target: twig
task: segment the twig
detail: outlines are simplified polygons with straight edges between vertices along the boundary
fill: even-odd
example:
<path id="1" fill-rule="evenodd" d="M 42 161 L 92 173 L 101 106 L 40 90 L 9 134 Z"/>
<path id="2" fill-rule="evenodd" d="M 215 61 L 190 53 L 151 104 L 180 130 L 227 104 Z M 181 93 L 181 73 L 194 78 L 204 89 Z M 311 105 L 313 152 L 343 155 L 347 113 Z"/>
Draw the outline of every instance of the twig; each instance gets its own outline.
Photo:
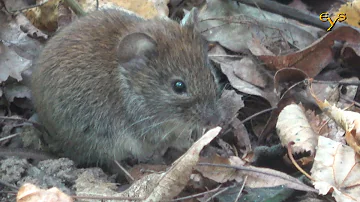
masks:
<path id="1" fill-rule="evenodd" d="M 242 56 L 236 55 L 217 55 L 213 54 L 215 55 L 207 55 L 210 57 L 223 57 L 238 58 L 244 58 Z"/>
<path id="2" fill-rule="evenodd" d="M 241 123 L 244 123 L 250 120 L 255 117 L 270 111 L 277 109 L 277 107 L 271 107 L 273 108 L 269 108 L 256 113 L 252 115 L 241 121 Z"/>
<path id="3" fill-rule="evenodd" d="M 332 81 L 316 80 L 312 79 L 313 84 L 314 83 L 327 84 L 332 84 L 347 85 L 353 85 L 360 86 L 360 81 L 347 82 L 345 81 Z"/>
<path id="4" fill-rule="evenodd" d="M 117 160 L 114 160 L 115 164 L 129 177 L 132 181 L 136 181 L 135 180 L 127 170 L 122 166 L 121 165 Z"/>
<path id="5" fill-rule="evenodd" d="M 5 157 L 14 156 L 24 158 L 30 158 L 39 161 L 51 159 L 52 159 L 56 158 L 50 154 L 46 153 L 47 152 L 33 150 L 21 148 L 0 148 L 0 156 L 7 156 Z"/>
<path id="6" fill-rule="evenodd" d="M 221 190 L 210 197 L 204 202 L 206 202 L 210 201 L 210 200 L 224 192 L 228 190 L 233 187 L 235 186 L 230 186 L 228 187 L 227 187 Z"/>
<path id="7" fill-rule="evenodd" d="M 64 1 L 67 5 L 68 6 L 72 9 L 77 16 L 85 16 L 86 14 L 86 13 L 82 8 L 79 3 L 74 0 L 64 0 Z"/>
<path id="8" fill-rule="evenodd" d="M 37 129 L 41 132 L 45 133 L 45 134 L 49 135 L 49 133 L 46 128 L 42 125 L 36 122 L 28 120 L 23 118 L 13 117 L 0 116 L 0 119 L 6 120 L 19 121 L 26 122 L 31 124 Z"/>
<path id="9" fill-rule="evenodd" d="M 2 138 L 0 138 L 0 142 L 4 141 L 8 139 L 10 139 L 17 136 L 21 134 L 22 133 L 16 133 Z"/>
<path id="10" fill-rule="evenodd" d="M 233 201 L 236 202 L 239 200 L 239 199 L 243 190 L 248 177 L 249 176 L 245 176 L 244 180 L 238 194 L 235 200 Z"/>
<path id="11" fill-rule="evenodd" d="M 296 144 L 292 141 L 288 143 L 288 155 L 294 166 L 302 173 L 312 181 L 315 181 L 312 177 L 299 166 L 295 160 L 292 154 L 292 150 L 291 146 L 294 144 Z"/>
<path id="12" fill-rule="evenodd" d="M 144 198 L 128 197 L 119 197 L 103 196 L 71 196 L 72 198 L 77 199 L 91 199 L 108 200 L 126 200 L 139 201 L 143 201 L 144 199 Z"/>
<path id="13" fill-rule="evenodd" d="M 340 95 L 340 98 L 346 101 L 353 103 L 355 106 L 360 107 L 360 103 L 353 100 L 346 96 L 342 95 Z"/>
<path id="14" fill-rule="evenodd" d="M 206 194 L 216 192 L 220 189 L 222 185 L 219 185 L 219 186 L 211 190 L 204 192 L 188 196 L 174 199 L 170 201 L 178 201 L 190 199 L 197 197 L 202 196 Z"/>
<path id="15" fill-rule="evenodd" d="M 305 24 L 311 25 L 320 28 L 324 30 L 327 30 L 330 24 L 320 21 L 318 16 L 299 10 L 279 3 L 275 1 L 263 0 L 235 0 L 235 1 L 251 6 L 260 8 L 263 10 L 280 15 L 287 18 L 296 20 Z M 354 27 L 343 23 L 337 22 L 334 28 L 342 26 L 349 26 L 355 29 L 358 29 Z"/>

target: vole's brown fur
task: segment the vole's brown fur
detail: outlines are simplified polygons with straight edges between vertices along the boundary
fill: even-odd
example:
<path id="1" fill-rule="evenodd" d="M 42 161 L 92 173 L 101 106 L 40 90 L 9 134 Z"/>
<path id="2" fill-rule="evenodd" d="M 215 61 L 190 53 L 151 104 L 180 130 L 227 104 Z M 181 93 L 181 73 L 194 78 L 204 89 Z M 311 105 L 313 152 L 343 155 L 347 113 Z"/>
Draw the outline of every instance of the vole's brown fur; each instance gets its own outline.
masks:
<path id="1" fill-rule="evenodd" d="M 109 162 L 114 159 L 121 160 L 127 157 L 143 158 L 162 148 L 172 145 L 185 148 L 189 147 L 189 138 L 191 130 L 200 135 L 201 128 L 216 125 L 221 118 L 221 111 L 217 105 L 217 85 L 211 72 L 207 56 L 207 51 L 202 39 L 191 27 L 181 27 L 175 22 L 163 19 L 145 20 L 122 11 L 109 10 L 95 12 L 76 21 L 61 31 L 49 41 L 39 57 L 37 64 L 32 76 L 32 86 L 33 100 L 41 121 L 50 132 L 53 143 L 69 157 L 80 163 Z M 173 88 L 173 81 L 183 80 L 187 88 L 185 93 L 176 93 Z"/>

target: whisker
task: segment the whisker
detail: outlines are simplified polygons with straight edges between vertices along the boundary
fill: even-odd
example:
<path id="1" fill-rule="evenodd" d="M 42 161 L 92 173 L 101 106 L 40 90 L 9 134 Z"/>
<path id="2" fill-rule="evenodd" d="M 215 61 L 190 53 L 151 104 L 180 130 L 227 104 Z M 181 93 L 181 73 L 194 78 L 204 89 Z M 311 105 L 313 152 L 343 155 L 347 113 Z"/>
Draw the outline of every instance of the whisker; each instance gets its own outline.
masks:
<path id="1" fill-rule="evenodd" d="M 179 127 L 182 125 L 178 124 L 176 124 L 178 125 L 172 128 L 174 129 L 171 130 L 166 134 L 162 137 L 161 142 L 165 140 L 166 140 L 167 136 L 169 135 Z M 185 127 L 184 129 L 186 129 Z"/>
<path id="2" fill-rule="evenodd" d="M 148 133 L 152 129 L 161 125 L 168 122 L 172 121 L 172 119 L 168 120 L 167 120 L 156 123 L 148 127 L 147 126 L 147 130 L 141 133 L 139 137 L 143 137 L 143 140 L 145 140 L 147 132 Z"/>

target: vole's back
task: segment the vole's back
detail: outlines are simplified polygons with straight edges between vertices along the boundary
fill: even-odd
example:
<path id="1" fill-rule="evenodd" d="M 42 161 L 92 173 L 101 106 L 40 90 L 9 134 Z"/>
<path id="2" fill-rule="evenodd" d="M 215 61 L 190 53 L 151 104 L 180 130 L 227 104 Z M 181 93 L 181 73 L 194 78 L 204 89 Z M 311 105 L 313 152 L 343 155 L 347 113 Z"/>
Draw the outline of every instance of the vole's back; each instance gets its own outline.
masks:
<path id="1" fill-rule="evenodd" d="M 132 155 L 139 156 L 153 150 L 158 142 L 169 139 L 178 139 L 167 134 L 178 130 L 179 133 L 196 128 L 201 119 L 193 116 L 204 110 L 204 114 L 215 114 L 219 112 L 215 108 L 216 86 L 212 75 L 207 65 L 207 59 L 200 38 L 191 31 L 185 29 L 181 29 L 179 25 L 171 21 L 158 20 L 147 21 L 127 13 L 114 10 L 98 11 L 76 21 L 64 29 L 50 40 L 39 57 L 36 68 L 33 72 L 32 79 L 32 89 L 34 105 L 39 115 L 40 120 L 50 132 L 56 148 L 62 150 L 66 155 L 80 162 L 107 162 L 113 159 L 115 152 L 119 160 Z M 126 56 L 128 50 L 119 50 L 119 43 L 127 34 L 141 32 L 149 34 L 155 41 L 156 56 L 147 57 L 149 61 L 149 68 L 138 68 L 143 65 L 142 60 L 132 60 L 124 64 L 132 73 L 126 76 L 119 71 L 119 52 Z M 170 85 L 174 76 L 187 84 L 187 95 L 174 93 Z M 135 40 L 136 45 L 149 49 L 148 44 L 143 44 Z M 155 124 L 147 129 L 147 124 Z M 132 45 L 123 45 L 131 49 Z M 135 132 L 142 133 L 136 137 Z M 179 129 L 174 128 L 179 123 Z M 166 125 L 160 125 L 167 121 Z"/>
<path id="2" fill-rule="evenodd" d="M 50 40 L 39 57 L 36 68 L 33 72 L 32 79 L 32 90 L 35 107 L 39 115 L 40 120 L 50 132 L 58 148 L 66 153 L 81 162 L 92 162 L 110 158 L 109 153 L 105 148 L 109 150 L 114 147 L 114 139 L 109 136 L 109 132 L 114 128 L 111 124 L 115 121 L 119 111 L 124 111 L 121 104 L 122 100 L 116 85 L 115 71 L 117 67 L 116 46 L 121 37 L 133 26 L 143 20 L 125 13 L 114 11 L 96 12 L 88 17 L 76 21 Z M 104 151 L 99 154 L 89 152 L 89 147 L 94 151 Z M 97 136 L 90 132 L 96 128 Z M 108 98 L 105 103 L 104 97 Z M 103 137 L 103 141 L 98 140 Z M 68 146 L 77 148 L 67 148 Z M 77 151 L 80 153 L 72 153 Z"/>

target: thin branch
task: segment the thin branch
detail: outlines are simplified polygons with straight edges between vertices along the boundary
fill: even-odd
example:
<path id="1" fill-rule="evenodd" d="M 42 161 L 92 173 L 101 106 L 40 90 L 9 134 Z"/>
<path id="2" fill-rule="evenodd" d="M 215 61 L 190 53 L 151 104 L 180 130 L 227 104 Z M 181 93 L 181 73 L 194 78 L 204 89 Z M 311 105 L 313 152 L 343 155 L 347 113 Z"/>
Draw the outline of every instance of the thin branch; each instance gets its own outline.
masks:
<path id="1" fill-rule="evenodd" d="M 78 2 L 74 0 L 64 0 L 64 1 L 66 4 L 68 6 L 73 10 L 76 15 L 82 17 L 80 16 L 85 16 L 86 14 L 86 13 Z"/>
<path id="2" fill-rule="evenodd" d="M 122 166 L 121 165 L 117 160 L 114 160 L 115 164 L 123 171 L 125 175 L 129 177 L 132 181 L 132 182 L 135 181 L 135 180 L 127 170 Z"/>
<path id="3" fill-rule="evenodd" d="M 292 141 L 290 142 L 289 142 L 287 147 L 288 149 L 288 155 L 291 161 L 296 168 L 307 177 L 312 181 L 314 182 L 315 180 L 306 172 L 298 165 L 292 154 L 292 147 L 290 147 L 294 144 L 296 144 Z"/>
<path id="4" fill-rule="evenodd" d="M 207 194 L 219 191 L 222 185 L 220 185 L 214 189 L 204 192 L 188 196 L 174 199 L 170 201 L 177 201 L 186 200 L 194 198 L 205 195 L 206 194 Z"/>
<path id="5" fill-rule="evenodd" d="M 273 108 L 269 108 L 256 113 L 252 115 L 241 121 L 243 123 L 244 123 L 254 118 L 255 117 L 270 111 L 277 109 L 277 107 L 271 107 Z"/>
<path id="6" fill-rule="evenodd" d="M 21 134 L 22 133 L 16 133 L 2 138 L 0 138 L 0 142 L 10 139 L 17 136 Z"/>
<path id="7" fill-rule="evenodd" d="M 243 190 L 247 180 L 248 176 L 245 176 L 244 180 L 238 194 L 235 200 L 233 201 L 236 202 L 239 200 L 239 199 Z"/>
<path id="8" fill-rule="evenodd" d="M 310 13 L 284 5 L 275 1 L 263 0 L 234 0 L 236 1 L 253 7 L 257 7 L 263 10 L 273 13 L 278 14 L 284 17 L 291 19 L 296 20 L 302 23 L 314 26 L 320 28 L 324 30 L 327 30 L 329 26 L 329 23 L 326 23 L 319 20 L 319 16 L 314 15 Z M 335 26 L 333 27 L 336 28 L 342 26 L 348 26 L 358 30 L 359 29 L 349 25 L 343 23 L 337 22 Z"/>

